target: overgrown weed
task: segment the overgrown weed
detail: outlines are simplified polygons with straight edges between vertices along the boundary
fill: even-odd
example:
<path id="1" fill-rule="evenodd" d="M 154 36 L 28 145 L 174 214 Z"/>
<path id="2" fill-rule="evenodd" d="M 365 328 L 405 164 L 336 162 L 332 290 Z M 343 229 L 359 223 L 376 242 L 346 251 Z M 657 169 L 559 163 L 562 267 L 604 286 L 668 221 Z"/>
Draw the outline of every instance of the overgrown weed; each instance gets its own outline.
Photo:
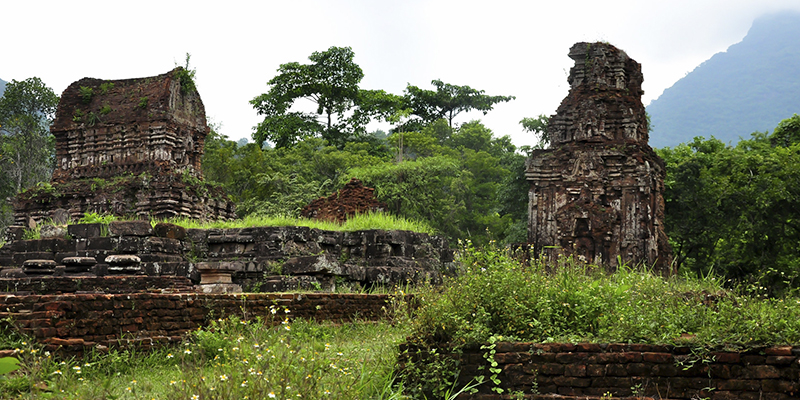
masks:
<path id="1" fill-rule="evenodd" d="M 690 343 L 706 346 L 728 345 L 745 346 L 788 344 L 800 342 L 800 299 L 794 296 L 770 299 L 750 297 L 741 291 L 723 288 L 723 280 L 711 274 L 700 278 L 685 276 L 662 277 L 644 269 L 622 266 L 614 273 L 566 257 L 547 264 L 539 259 L 527 267 L 510 258 L 504 250 L 492 246 L 479 250 L 467 243 L 459 256 L 464 269 L 462 275 L 448 279 L 441 288 L 420 295 L 422 304 L 414 321 L 413 340 L 454 345 L 478 345 L 497 335 L 516 340 L 539 342 L 604 342 L 680 344 Z"/>

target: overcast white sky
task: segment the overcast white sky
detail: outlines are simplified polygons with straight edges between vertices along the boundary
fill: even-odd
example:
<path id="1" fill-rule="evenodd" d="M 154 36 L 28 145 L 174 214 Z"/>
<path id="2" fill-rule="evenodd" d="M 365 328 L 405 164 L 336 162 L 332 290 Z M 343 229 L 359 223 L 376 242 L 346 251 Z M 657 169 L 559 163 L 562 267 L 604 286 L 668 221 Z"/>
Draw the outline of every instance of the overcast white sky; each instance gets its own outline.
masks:
<path id="1" fill-rule="evenodd" d="M 84 77 L 118 79 L 151 76 L 169 71 L 190 52 L 197 75 L 197 84 L 209 117 L 222 125 L 221 132 L 233 139 L 249 138 L 260 118 L 247 101 L 268 90 L 266 85 L 281 63 L 296 61 L 307 64 L 309 54 L 335 46 L 351 46 L 365 75 L 361 87 L 401 94 L 408 83 L 428 89 L 433 79 L 484 90 L 490 95 L 514 95 L 518 99 L 498 106 L 486 116 L 476 113 L 462 116 L 458 122 L 480 119 L 498 135 L 510 135 L 516 145 L 532 144 L 533 139 L 517 124 L 522 118 L 553 113 L 567 92 L 566 74 L 573 62 L 566 56 L 571 45 L 580 41 L 606 41 L 618 47 L 643 65 L 645 105 L 702 62 L 743 39 L 754 18 L 766 13 L 800 9 L 799 0 L 686 0 L 652 1 L 639 0 L 457 1 L 414 0 L 242 1 L 205 2 L 195 1 L 29 1 L 0 2 L 0 79 L 8 81 L 38 76 L 59 94 L 71 83 Z"/>

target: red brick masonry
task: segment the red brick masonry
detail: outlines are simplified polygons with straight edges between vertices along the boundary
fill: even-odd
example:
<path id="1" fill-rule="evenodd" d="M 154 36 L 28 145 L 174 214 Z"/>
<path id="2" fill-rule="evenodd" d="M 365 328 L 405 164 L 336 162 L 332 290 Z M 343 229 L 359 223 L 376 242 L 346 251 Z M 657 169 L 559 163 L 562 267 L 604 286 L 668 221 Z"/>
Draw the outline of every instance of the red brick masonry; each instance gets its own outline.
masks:
<path id="1" fill-rule="evenodd" d="M 617 344 L 565 344 L 497 343 L 495 358 L 502 370 L 498 377 L 505 394 L 522 390 L 527 400 L 547 397 L 530 395 L 534 387 L 543 395 L 584 396 L 600 397 L 609 392 L 615 398 L 634 395 L 668 399 L 749 399 L 756 400 L 800 398 L 800 346 L 756 348 L 741 352 L 713 351 L 692 353 L 691 348 L 665 345 Z M 487 375 L 488 364 L 484 357 L 487 350 L 471 349 L 457 356 L 461 362 L 460 384 L 464 385 L 477 375 Z M 506 398 L 492 393 L 490 383 L 479 387 L 481 393 L 468 398 L 491 400 Z M 415 348 L 407 347 L 411 358 L 417 358 Z"/>
<path id="2" fill-rule="evenodd" d="M 256 317 L 271 318 L 269 306 L 287 307 L 291 312 L 280 316 L 332 321 L 376 320 L 384 316 L 388 295 L 311 293 L 305 294 L 212 294 L 192 293 L 174 294 L 132 293 L 128 294 L 91 294 L 0 296 L 0 321 L 10 318 L 11 323 L 22 332 L 47 345 L 48 350 L 60 350 L 71 354 L 80 353 L 88 347 L 133 344 L 146 348 L 156 345 L 179 341 L 184 334 L 218 318 L 235 316 L 253 321 Z"/>

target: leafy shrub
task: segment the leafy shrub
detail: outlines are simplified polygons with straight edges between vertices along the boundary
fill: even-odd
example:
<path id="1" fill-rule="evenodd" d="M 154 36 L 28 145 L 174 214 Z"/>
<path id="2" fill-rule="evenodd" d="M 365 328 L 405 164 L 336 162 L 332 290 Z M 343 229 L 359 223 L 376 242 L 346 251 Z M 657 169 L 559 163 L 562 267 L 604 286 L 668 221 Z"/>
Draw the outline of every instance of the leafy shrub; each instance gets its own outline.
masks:
<path id="1" fill-rule="evenodd" d="M 93 95 L 93 89 L 90 87 L 82 86 L 79 89 L 79 93 L 82 101 L 85 105 L 91 102 Z"/>
<path id="2" fill-rule="evenodd" d="M 720 279 L 710 275 L 703 278 L 677 277 L 664 278 L 644 270 L 621 266 L 615 274 L 566 258 L 545 262 L 534 262 L 529 266 L 521 265 L 498 248 L 474 249 L 468 242 L 459 255 L 464 269 L 462 276 L 449 279 L 441 290 L 420 294 L 422 306 L 414 320 L 413 342 L 422 343 L 447 343 L 451 345 L 478 345 L 486 343 L 493 335 L 508 339 L 539 342 L 625 342 L 666 344 L 688 342 L 700 346 L 728 345 L 740 347 L 797 343 L 800 339 L 800 299 L 793 297 L 770 299 L 750 296 L 743 290 L 725 290 Z"/>
<path id="3" fill-rule="evenodd" d="M 101 95 L 103 95 L 107 94 L 109 90 L 113 88 L 115 86 L 113 82 L 105 82 L 100 85 L 100 91 Z"/>
<path id="4" fill-rule="evenodd" d="M 84 115 L 83 111 L 77 108 L 76 108 L 73 114 L 72 122 L 80 123 L 82 120 L 84 116 Z"/>
<path id="5" fill-rule="evenodd" d="M 181 92 L 184 94 L 192 93 L 197 91 L 196 86 L 194 80 L 196 74 L 196 70 L 190 68 L 190 61 L 191 55 L 188 53 L 186 53 L 185 66 L 177 68 L 175 72 L 176 76 L 179 80 L 181 88 Z"/>

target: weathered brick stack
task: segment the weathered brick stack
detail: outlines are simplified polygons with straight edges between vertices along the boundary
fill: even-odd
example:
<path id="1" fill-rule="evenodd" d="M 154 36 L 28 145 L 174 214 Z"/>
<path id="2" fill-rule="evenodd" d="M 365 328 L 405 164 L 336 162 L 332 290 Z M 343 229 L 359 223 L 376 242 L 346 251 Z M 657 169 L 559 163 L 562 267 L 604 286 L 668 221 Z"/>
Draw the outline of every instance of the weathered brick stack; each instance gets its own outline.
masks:
<path id="1" fill-rule="evenodd" d="M 386 204 L 379 201 L 374 197 L 374 189 L 365 187 L 361 181 L 353 177 L 343 188 L 327 197 L 323 197 L 315 200 L 301 210 L 302 217 L 328 221 L 332 221 L 341 223 L 346 221 L 348 217 L 359 213 L 376 212 L 380 212 L 386 209 Z"/>
<path id="2" fill-rule="evenodd" d="M 153 77 L 122 80 L 105 80 L 85 78 L 71 84 L 62 94 L 51 130 L 56 140 L 56 167 L 50 184 L 31 189 L 19 195 L 15 202 L 15 221 L 20 225 L 31 219 L 38 221 L 55 217 L 57 210 L 63 210 L 74 219 L 80 219 L 85 212 L 109 213 L 121 216 L 153 217 L 164 218 L 180 216 L 202 219 L 233 218 L 233 206 L 221 189 L 204 183 L 200 167 L 205 137 L 209 131 L 206 121 L 204 106 L 196 90 L 180 81 L 185 72 L 181 67 L 167 73 Z"/>
<path id="3" fill-rule="evenodd" d="M 620 262 L 634 264 L 643 263 L 661 273 L 671 274 L 671 250 L 664 229 L 664 163 L 648 145 L 648 131 L 645 109 L 641 101 L 643 77 L 640 64 L 615 47 L 605 43 L 577 43 L 570 50 L 569 56 L 576 62 L 569 75 L 570 91 L 550 120 L 547 132 L 551 142 L 549 150 L 534 150 L 526 165 L 526 178 L 530 182 L 529 205 L 529 241 L 536 256 L 543 253 L 550 258 L 569 253 L 594 264 L 614 267 Z"/>
<path id="4" fill-rule="evenodd" d="M 610 398 L 625 396 L 650 396 L 660 399 L 704 399 L 719 400 L 746 399 L 765 399 L 786 400 L 800 396 L 800 346 L 761 347 L 740 352 L 716 350 L 693 352 L 691 348 L 667 345 L 621 344 L 597 344 L 593 343 L 565 344 L 514 343 L 504 342 L 496 345 L 494 359 L 502 371 L 497 377 L 505 393 L 522 392 L 529 399 L 547 398 L 543 396 L 530 396 L 533 391 L 548 396 L 588 396 Z M 487 350 L 476 348 L 451 355 L 460 361 L 459 388 L 466 384 L 474 377 L 487 374 L 488 362 L 485 357 Z M 469 398 L 489 400 L 499 400 L 509 398 L 492 393 L 492 382 L 477 387 L 482 393 Z M 402 359 L 419 359 L 427 354 L 412 346 L 402 345 Z"/>

